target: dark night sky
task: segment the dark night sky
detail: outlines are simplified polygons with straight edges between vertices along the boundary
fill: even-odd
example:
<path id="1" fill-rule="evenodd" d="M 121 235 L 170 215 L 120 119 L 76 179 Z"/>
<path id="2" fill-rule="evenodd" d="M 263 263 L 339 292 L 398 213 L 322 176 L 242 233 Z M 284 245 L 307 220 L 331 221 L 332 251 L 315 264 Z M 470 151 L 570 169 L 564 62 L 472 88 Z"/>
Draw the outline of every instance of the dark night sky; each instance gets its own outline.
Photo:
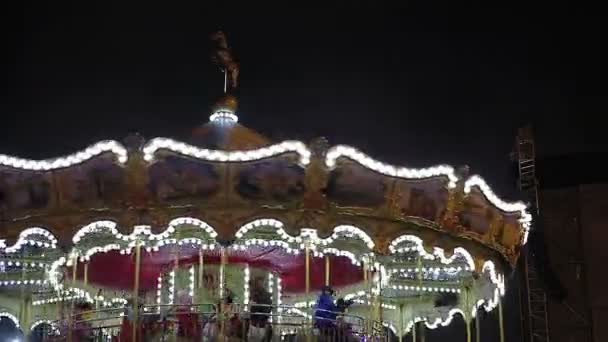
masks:
<path id="1" fill-rule="evenodd" d="M 602 19 L 597 8 L 554 2 L 533 5 L 509 1 L 486 8 L 455 1 L 450 4 L 420 5 L 410 2 L 399 7 L 369 1 L 367 6 L 344 1 L 337 5 L 298 7 L 243 7 L 232 1 L 230 6 L 212 8 L 207 6 L 148 1 L 138 5 L 103 1 L 94 6 L 87 1 L 83 5 L 63 7 L 53 2 L 4 10 L 14 20 L 3 23 L 4 47 L 1 69 L 0 112 L 3 116 L 0 134 L 0 153 L 43 159 L 72 152 L 101 139 L 121 139 L 135 130 L 147 137 L 166 136 L 186 139 L 194 126 L 207 122 L 210 101 L 221 92 L 223 76 L 209 61 L 208 33 L 221 26 L 241 60 L 240 122 L 276 139 L 298 138 L 306 140 L 323 134 L 333 143 L 353 144 L 381 160 L 403 165 L 424 166 L 439 163 L 468 164 L 506 195 L 511 193 L 508 158 L 517 126 L 530 121 L 536 125 L 541 153 L 547 155 L 608 149 L 601 117 L 607 112 L 603 75 L 606 70 Z"/>
<path id="2" fill-rule="evenodd" d="M 277 139 L 327 136 L 332 143 L 350 143 L 387 162 L 423 167 L 434 163 L 466 164 L 507 193 L 508 156 L 517 126 L 528 121 L 537 124 L 541 152 L 550 154 L 607 149 L 598 115 L 606 112 L 605 96 L 599 86 L 602 59 L 601 16 L 593 16 L 594 9 L 555 4 L 534 8 L 510 2 L 501 7 L 484 8 L 463 3 L 438 5 L 362 5 L 291 7 L 214 7 L 147 2 L 139 6 L 104 2 L 95 6 L 88 4 L 61 8 L 56 3 L 29 7 L 23 6 L 7 12 L 17 20 L 7 23 L 0 106 L 3 116 L 0 152 L 40 159 L 74 151 L 101 139 L 120 139 L 135 130 L 147 137 L 164 136 L 187 138 L 192 127 L 207 121 L 209 103 L 222 89 L 222 75 L 209 61 L 208 33 L 221 26 L 241 60 L 240 118 L 244 124 Z"/>

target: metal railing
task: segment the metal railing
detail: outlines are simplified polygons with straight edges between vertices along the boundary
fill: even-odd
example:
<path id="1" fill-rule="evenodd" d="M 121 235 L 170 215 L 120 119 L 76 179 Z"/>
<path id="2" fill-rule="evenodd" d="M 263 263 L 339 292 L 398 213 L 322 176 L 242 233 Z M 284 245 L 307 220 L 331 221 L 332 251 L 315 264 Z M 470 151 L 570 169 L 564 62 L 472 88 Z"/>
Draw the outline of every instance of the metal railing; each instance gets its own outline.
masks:
<path id="1" fill-rule="evenodd" d="M 143 305 L 138 308 L 137 341 L 204 341 L 208 342 L 223 341 L 253 341 L 257 342 L 280 341 L 307 342 L 347 342 L 363 340 L 387 341 L 387 335 L 380 322 L 371 321 L 363 317 L 340 312 L 331 312 L 330 318 L 315 318 L 315 312 L 329 311 L 312 308 L 304 309 L 289 305 L 271 305 L 255 304 L 249 305 L 235 304 L 223 305 L 208 303 L 199 304 Z M 126 307 L 95 310 L 80 312 L 72 316 L 72 320 L 66 319 L 55 322 L 60 334 L 46 334 L 43 341 L 133 341 L 133 309 Z M 259 311 L 251 312 L 252 308 Z"/>

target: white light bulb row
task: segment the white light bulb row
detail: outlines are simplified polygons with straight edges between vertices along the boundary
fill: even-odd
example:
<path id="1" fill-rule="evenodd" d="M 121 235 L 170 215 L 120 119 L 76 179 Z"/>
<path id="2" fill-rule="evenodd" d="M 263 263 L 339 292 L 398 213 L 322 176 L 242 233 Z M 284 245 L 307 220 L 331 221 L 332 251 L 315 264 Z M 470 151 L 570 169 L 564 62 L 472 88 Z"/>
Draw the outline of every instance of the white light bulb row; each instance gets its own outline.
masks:
<path id="1" fill-rule="evenodd" d="M 358 304 L 373 306 L 374 304 L 374 302 L 360 299 L 354 299 L 353 301 Z M 397 308 L 397 306 L 389 304 L 383 303 L 381 305 L 383 309 L 394 310 L 398 309 Z"/>
<path id="2" fill-rule="evenodd" d="M 217 233 L 214 228 L 205 222 L 201 220 L 195 218 L 189 217 L 181 217 L 172 220 L 169 224 L 168 229 L 164 232 L 155 236 L 158 240 L 165 238 L 169 236 L 168 234 L 170 234 L 174 232 L 176 228 L 182 225 L 192 225 L 202 229 L 209 234 L 211 238 L 216 238 L 218 234 Z"/>
<path id="3" fill-rule="evenodd" d="M 454 308 L 449 311 L 447 316 L 445 320 L 442 319 L 438 317 L 432 322 L 430 322 L 426 319 L 420 319 L 425 322 L 426 327 L 430 329 L 435 329 L 439 327 L 439 326 L 443 326 L 444 327 L 450 325 L 453 320 L 454 316 L 458 314 L 462 316 L 462 317 L 466 317 L 465 316 L 464 312 L 460 309 L 458 308 Z"/>
<path id="4" fill-rule="evenodd" d="M 383 326 L 389 329 L 395 334 L 397 334 L 397 331 L 394 325 L 386 322 L 382 322 Z"/>
<path id="5" fill-rule="evenodd" d="M 265 218 L 263 219 L 257 219 L 253 221 L 247 223 L 240 227 L 235 234 L 235 238 L 239 239 L 252 230 L 261 227 L 271 227 L 275 229 L 277 233 L 285 240 L 290 243 L 299 242 L 301 241 L 301 238 L 291 236 L 284 231 L 284 224 L 280 221 L 270 218 Z"/>
<path id="6" fill-rule="evenodd" d="M 272 296 L 274 292 L 273 285 L 274 281 L 274 277 L 272 273 L 269 272 L 268 275 L 268 290 L 272 298 Z"/>
<path id="7" fill-rule="evenodd" d="M 199 245 L 201 249 L 206 250 L 214 250 L 216 246 L 213 244 L 206 244 L 203 240 L 196 238 L 186 238 L 181 240 L 173 239 L 167 239 L 159 241 L 156 246 L 146 248 L 147 251 L 159 251 L 159 248 L 168 245 L 174 245 L 176 244 L 180 246 L 187 244 Z"/>
<path id="8" fill-rule="evenodd" d="M 301 302 L 297 302 L 292 305 L 296 308 L 302 308 L 313 307 L 316 303 L 316 301 L 312 300 L 314 301 L 310 301 L 306 302 L 307 301 Z"/>
<path id="9" fill-rule="evenodd" d="M 258 219 L 244 225 L 237 231 L 235 235 L 237 239 L 241 239 L 249 232 L 259 227 L 274 227 L 284 241 L 255 239 L 250 239 L 245 241 L 245 246 L 251 245 L 272 246 L 281 246 L 289 252 L 296 254 L 297 249 L 291 249 L 289 244 L 298 242 L 300 251 L 306 248 L 304 241 L 309 242 L 309 246 L 313 252 L 313 256 L 322 257 L 323 253 L 315 250 L 317 246 L 325 246 L 330 244 L 340 237 L 346 237 L 350 238 L 355 237 L 359 238 L 372 250 L 374 246 L 373 239 L 358 227 L 347 225 L 336 226 L 332 235 L 325 239 L 319 238 L 315 229 L 302 229 L 300 235 L 295 237 L 291 236 L 284 231 L 282 222 L 274 219 Z M 360 262 L 352 253 L 329 248 L 324 250 L 328 253 L 341 255 L 349 257 L 354 264 L 360 264 Z M 233 248 L 245 250 L 243 245 L 236 244 Z"/>
<path id="10" fill-rule="evenodd" d="M 343 296 L 345 300 L 355 299 L 356 298 L 361 297 L 366 295 L 366 292 L 364 291 L 357 291 L 359 292 L 351 293 L 347 294 Z"/>
<path id="11" fill-rule="evenodd" d="M 422 239 L 413 235 L 402 235 L 390 242 L 389 250 L 392 254 L 401 253 L 405 253 L 413 251 L 419 253 L 424 258 L 428 260 L 434 260 L 438 258 L 443 264 L 450 264 L 456 261 L 458 257 L 463 257 L 471 270 L 475 271 L 475 265 L 473 257 L 467 250 L 461 247 L 455 248 L 451 257 L 446 257 L 445 252 L 442 248 L 436 247 L 433 248 L 433 253 L 427 252 L 424 248 Z M 411 242 L 416 246 L 401 248 L 397 248 L 398 245 L 405 242 Z"/>
<path id="12" fill-rule="evenodd" d="M 39 325 L 41 325 L 45 324 L 50 326 L 51 327 L 51 331 L 50 333 L 55 336 L 60 334 L 59 328 L 58 328 L 56 323 L 50 320 L 37 320 L 32 325 L 31 324 L 30 331 L 34 331 Z"/>
<path id="13" fill-rule="evenodd" d="M 444 176 L 448 178 L 450 187 L 454 187 L 458 179 L 454 172 L 453 167 L 446 165 L 441 165 L 433 167 L 420 169 L 409 168 L 403 167 L 399 167 L 383 163 L 372 158 L 353 147 L 342 145 L 338 145 L 328 149 L 325 162 L 328 168 L 334 168 L 338 159 L 345 157 L 355 161 L 365 167 L 377 172 L 391 177 L 395 177 L 407 179 L 422 179 L 440 176 Z"/>
<path id="14" fill-rule="evenodd" d="M 67 301 L 74 299 L 82 299 L 87 302 L 90 303 L 100 302 L 103 307 L 111 307 L 117 304 L 126 305 L 127 301 L 123 298 L 113 298 L 108 301 L 102 296 L 97 296 L 93 297 L 86 291 L 82 289 L 78 288 L 70 288 L 64 291 L 59 291 L 62 295 L 58 297 L 46 298 L 48 299 L 34 301 L 32 304 L 35 306 L 41 305 L 52 304 L 60 302 Z"/>
<path id="15" fill-rule="evenodd" d="M 238 117 L 233 111 L 222 109 L 224 110 L 219 110 L 214 112 L 209 118 L 211 122 L 230 122 L 237 123 L 238 121 Z"/>
<path id="16" fill-rule="evenodd" d="M 11 320 L 17 328 L 20 328 L 20 324 L 19 321 L 16 316 L 8 312 L 0 312 L 0 318 L 6 317 L 7 318 Z"/>
<path id="17" fill-rule="evenodd" d="M 336 248 L 326 248 L 322 250 L 322 253 L 319 253 L 321 257 L 325 254 L 333 254 L 333 255 L 345 257 L 349 259 L 353 265 L 359 266 L 362 264 L 361 263 L 354 254 L 348 251 L 335 249 Z"/>
<path id="18" fill-rule="evenodd" d="M 428 272 L 432 272 L 436 273 L 443 272 L 451 273 L 451 274 L 463 271 L 467 271 L 471 269 L 467 266 L 463 267 L 459 266 L 457 267 L 437 267 L 407 268 L 391 269 L 390 272 L 391 274 L 402 273 L 409 273 Z"/>
<path id="19" fill-rule="evenodd" d="M 42 160 L 36 160 L 24 159 L 0 154 L 0 166 L 5 166 L 17 169 L 39 171 L 44 171 L 64 168 L 79 164 L 105 152 L 112 152 L 117 158 L 120 163 L 125 163 L 128 157 L 127 150 L 119 143 L 115 141 L 101 141 L 89 147 L 82 151 L 66 156 L 52 159 Z"/>
<path id="20" fill-rule="evenodd" d="M 41 262 L 34 262 L 22 261 L 24 262 L 16 261 L 10 261 L 12 260 L 6 261 L 2 260 L 1 262 L 0 260 L 0 266 L 5 266 L 12 267 L 10 266 L 20 267 L 20 266 L 36 268 L 41 268 L 45 267 L 45 264 Z"/>
<path id="21" fill-rule="evenodd" d="M 0 286 L 9 286 L 30 285 L 44 285 L 48 284 L 48 280 L 42 280 L 38 279 L 34 280 L 35 279 L 31 279 L 29 280 L 10 280 L 0 281 Z"/>
<path id="22" fill-rule="evenodd" d="M 250 278 L 250 270 L 249 265 L 246 265 L 244 269 L 244 295 L 243 304 L 245 305 L 244 309 L 247 310 L 247 306 L 249 305 L 250 297 L 250 290 L 249 286 Z"/>
<path id="23" fill-rule="evenodd" d="M 69 301 L 69 300 L 81 298 L 80 296 L 73 296 L 55 297 L 42 300 L 37 300 L 32 302 L 32 305 L 35 306 L 50 304 L 52 304 L 65 301 Z"/>
<path id="24" fill-rule="evenodd" d="M 392 241 L 389 246 L 389 250 L 391 253 L 402 252 L 411 252 L 409 251 L 418 252 L 426 252 L 423 247 L 423 243 L 422 239 L 416 236 L 412 235 L 405 234 L 398 237 Z M 398 245 L 405 242 L 410 242 L 415 245 L 411 247 L 400 248 L 402 249 L 396 250 Z"/>
<path id="25" fill-rule="evenodd" d="M 458 257 L 463 257 L 466 261 L 468 266 L 471 270 L 475 270 L 475 265 L 474 260 L 471 254 L 465 249 L 461 247 L 457 247 L 455 248 L 451 257 L 446 257 L 445 252 L 442 248 L 434 247 L 434 253 L 433 251 L 434 256 L 438 257 L 443 264 L 450 264 L 457 260 Z"/>
<path id="26" fill-rule="evenodd" d="M 487 313 L 488 312 L 492 311 L 498 304 L 501 299 L 501 294 L 502 296 L 500 289 L 496 288 L 495 287 L 494 292 L 492 297 L 486 300 L 482 299 L 482 303 L 486 303 L 483 306 Z M 475 311 L 472 316 L 475 317 Z"/>
<path id="27" fill-rule="evenodd" d="M 489 272 L 490 277 L 491 281 L 495 284 L 500 291 L 500 295 L 504 295 L 505 291 L 505 286 L 504 275 L 500 274 L 496 270 L 495 264 L 491 261 L 486 261 L 483 266 L 482 269 L 483 272 Z"/>
<path id="28" fill-rule="evenodd" d="M 371 237 L 361 229 L 355 226 L 349 225 L 338 225 L 333 230 L 333 234 L 328 238 L 320 241 L 322 244 L 326 245 L 331 243 L 335 240 L 342 236 L 346 235 L 348 237 L 352 237 L 354 236 L 359 238 L 364 241 L 364 242 L 370 250 L 374 248 L 375 245 Z"/>
<path id="29" fill-rule="evenodd" d="M 155 155 L 158 150 L 168 150 L 186 156 L 212 162 L 246 162 L 259 160 L 268 158 L 291 152 L 297 153 L 300 157 L 300 164 L 307 165 L 310 161 L 311 152 L 304 143 L 297 141 L 286 141 L 269 146 L 253 150 L 234 151 L 214 150 L 201 148 L 181 142 L 166 138 L 154 138 L 147 143 L 143 149 L 145 161 L 153 161 Z"/>
<path id="30" fill-rule="evenodd" d="M 106 220 L 99 220 L 101 221 L 96 221 L 84 226 L 76 232 L 72 239 L 73 243 L 76 244 L 80 242 L 82 238 L 88 234 L 97 233 L 104 229 L 108 229 L 112 235 L 117 236 L 117 237 L 122 236 L 116 227 L 116 223 L 112 221 Z"/>
<path id="31" fill-rule="evenodd" d="M 58 292 L 62 290 L 63 286 L 59 279 L 60 279 L 61 272 L 59 271 L 59 267 L 63 266 L 66 262 L 66 258 L 64 257 L 60 257 L 60 258 L 54 261 L 51 265 L 47 273 L 47 278 L 49 281 L 54 290 Z"/>
<path id="32" fill-rule="evenodd" d="M 421 292 L 428 292 L 449 293 L 461 293 L 461 289 L 441 287 L 414 286 L 402 285 L 390 285 L 389 287 L 392 289 L 397 290 L 401 290 Z"/>
<path id="33" fill-rule="evenodd" d="M 85 255 L 80 257 L 80 261 L 82 262 L 90 260 L 90 259 L 94 254 L 101 253 L 106 253 L 113 250 L 120 250 L 121 246 L 117 244 L 109 244 L 103 247 L 99 246 L 93 247 L 85 252 Z"/>
<path id="34" fill-rule="evenodd" d="M 279 324 L 281 321 L 281 317 L 280 313 L 282 312 L 282 284 L 281 277 L 276 277 L 277 289 L 277 304 L 278 308 L 277 308 L 279 315 L 278 320 Z"/>
<path id="35" fill-rule="evenodd" d="M 166 244 L 169 236 L 176 231 L 176 227 L 183 225 L 192 225 L 201 228 L 213 238 L 217 237 L 216 231 L 209 225 L 203 221 L 189 217 L 180 217 L 171 221 L 165 231 L 159 234 L 153 234 L 150 226 L 144 225 L 135 226 L 132 233 L 127 235 L 120 233 L 116 227 L 116 223 L 112 221 L 96 221 L 81 228 L 74 236 L 72 240 L 76 244 L 82 240 L 87 234 L 97 233 L 104 229 L 108 229 L 112 235 L 119 239 L 129 243 L 129 247 L 135 247 L 137 241 L 144 246 L 146 245 L 146 240 L 151 241 L 158 240 L 157 246 L 162 246 Z M 190 243 L 202 244 L 201 239 L 184 239 L 185 243 L 192 242 Z M 145 249 L 149 252 L 153 250 L 159 250 L 152 245 Z"/>
<path id="36" fill-rule="evenodd" d="M 161 274 L 157 279 L 157 294 L 156 301 L 158 305 L 161 305 L 162 303 L 162 287 L 163 279 Z M 160 310 L 160 306 L 158 309 Z"/>
<path id="37" fill-rule="evenodd" d="M 13 253 L 19 250 L 24 246 L 28 245 L 32 246 L 50 248 L 56 248 L 57 240 L 53 234 L 44 228 L 36 227 L 32 227 L 24 230 L 20 233 L 17 241 L 14 245 L 5 248 L 4 253 Z M 47 242 L 39 241 L 28 239 L 31 236 L 41 236 L 49 241 Z"/>
<path id="38" fill-rule="evenodd" d="M 194 266 L 191 266 L 189 270 L 189 295 L 193 300 L 194 298 L 195 278 L 195 271 Z"/>
<path id="39" fill-rule="evenodd" d="M 175 272 L 173 269 L 170 273 L 169 278 L 169 303 L 167 304 L 172 304 L 174 303 L 175 291 Z"/>
<path id="40" fill-rule="evenodd" d="M 473 187 L 477 187 L 480 190 L 487 200 L 491 202 L 497 208 L 505 212 L 519 212 L 520 216 L 519 220 L 522 225 L 523 235 L 524 233 L 523 241 L 524 245 L 527 241 L 527 238 L 532 217 L 527 210 L 527 206 L 522 202 L 506 202 L 499 198 L 492 190 L 485 180 L 480 175 L 473 175 L 464 183 L 464 190 L 468 195 Z"/>

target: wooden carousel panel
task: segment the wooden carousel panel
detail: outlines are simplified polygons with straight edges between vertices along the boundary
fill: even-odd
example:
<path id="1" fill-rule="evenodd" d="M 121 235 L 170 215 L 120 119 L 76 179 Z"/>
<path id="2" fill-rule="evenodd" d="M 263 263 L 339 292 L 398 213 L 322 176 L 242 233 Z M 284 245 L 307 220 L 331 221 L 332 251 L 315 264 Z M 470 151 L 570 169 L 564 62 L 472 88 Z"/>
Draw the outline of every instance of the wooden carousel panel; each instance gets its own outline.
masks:
<path id="1" fill-rule="evenodd" d="M 432 221 L 439 219 L 443 214 L 446 208 L 449 193 L 446 187 L 445 181 L 438 179 L 431 179 L 427 180 L 413 182 L 413 181 L 408 182 L 404 181 L 397 184 L 393 195 L 403 216 L 413 216 L 423 218 Z"/>
<path id="2" fill-rule="evenodd" d="M 149 167 L 149 190 L 159 201 L 163 202 L 183 199 L 212 197 L 220 188 L 219 174 L 215 166 L 211 164 L 189 159 L 175 156 L 169 156 L 155 163 Z"/>
<path id="3" fill-rule="evenodd" d="M 327 196 L 329 200 L 341 206 L 354 207 L 376 207 L 382 205 L 385 201 L 385 196 L 386 186 L 383 181 L 383 177 L 374 172 L 362 167 L 357 164 L 346 164 L 337 168 L 331 172 L 326 191 Z"/>
<path id="4" fill-rule="evenodd" d="M 0 170 L 0 212 L 9 212 L 45 209 L 51 206 L 53 201 L 54 196 L 52 192 L 52 178 L 50 173 L 26 171 L 4 170 Z"/>
<path id="5" fill-rule="evenodd" d="M 490 233 L 491 223 L 501 219 L 500 212 L 495 208 L 480 194 L 473 192 L 463 200 L 464 209 L 460 215 L 460 220 L 464 227 L 468 228 L 468 230 L 482 236 Z"/>
<path id="6" fill-rule="evenodd" d="M 124 169 L 108 160 L 97 159 L 75 167 L 56 171 L 56 183 L 61 193 L 61 206 L 80 207 L 109 206 L 113 204 L 118 205 L 124 198 L 126 189 L 125 184 L 125 173 Z"/>
<path id="7" fill-rule="evenodd" d="M 278 158 L 240 166 L 236 174 L 236 190 L 239 195 L 246 199 L 259 200 L 274 202 L 286 202 L 295 201 L 301 199 L 305 190 L 304 182 L 305 178 L 305 170 L 288 159 Z"/>
<path id="8" fill-rule="evenodd" d="M 511 251 L 515 251 L 520 246 L 522 239 L 522 235 L 520 223 L 518 222 L 518 218 L 514 215 L 509 215 L 505 217 L 504 224 L 500 228 L 499 226 L 498 234 L 496 234 L 496 241 L 506 248 Z"/>
<path id="9" fill-rule="evenodd" d="M 514 213 L 505 213 L 496 208 L 484 198 L 482 194 L 478 193 L 472 193 L 463 200 L 464 207 L 460 216 L 460 220 L 463 226 L 467 228 L 469 232 L 476 234 L 488 244 L 500 244 L 509 251 L 515 251 L 516 247 L 520 244 L 522 237 L 521 227 L 518 214 Z"/>

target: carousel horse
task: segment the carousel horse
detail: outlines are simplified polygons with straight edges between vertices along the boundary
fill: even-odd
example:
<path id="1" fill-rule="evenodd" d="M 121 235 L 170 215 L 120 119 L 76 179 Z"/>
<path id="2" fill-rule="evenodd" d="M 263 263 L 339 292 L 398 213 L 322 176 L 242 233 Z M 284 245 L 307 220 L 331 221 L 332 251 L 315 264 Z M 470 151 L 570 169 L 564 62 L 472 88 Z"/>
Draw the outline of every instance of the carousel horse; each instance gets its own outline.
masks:
<path id="1" fill-rule="evenodd" d="M 210 37 L 211 41 L 215 43 L 215 47 L 212 56 L 212 61 L 221 67 L 226 74 L 227 82 L 227 90 L 233 91 L 238 87 L 239 65 L 231 50 L 228 46 L 226 36 L 222 31 L 214 32 Z"/>

